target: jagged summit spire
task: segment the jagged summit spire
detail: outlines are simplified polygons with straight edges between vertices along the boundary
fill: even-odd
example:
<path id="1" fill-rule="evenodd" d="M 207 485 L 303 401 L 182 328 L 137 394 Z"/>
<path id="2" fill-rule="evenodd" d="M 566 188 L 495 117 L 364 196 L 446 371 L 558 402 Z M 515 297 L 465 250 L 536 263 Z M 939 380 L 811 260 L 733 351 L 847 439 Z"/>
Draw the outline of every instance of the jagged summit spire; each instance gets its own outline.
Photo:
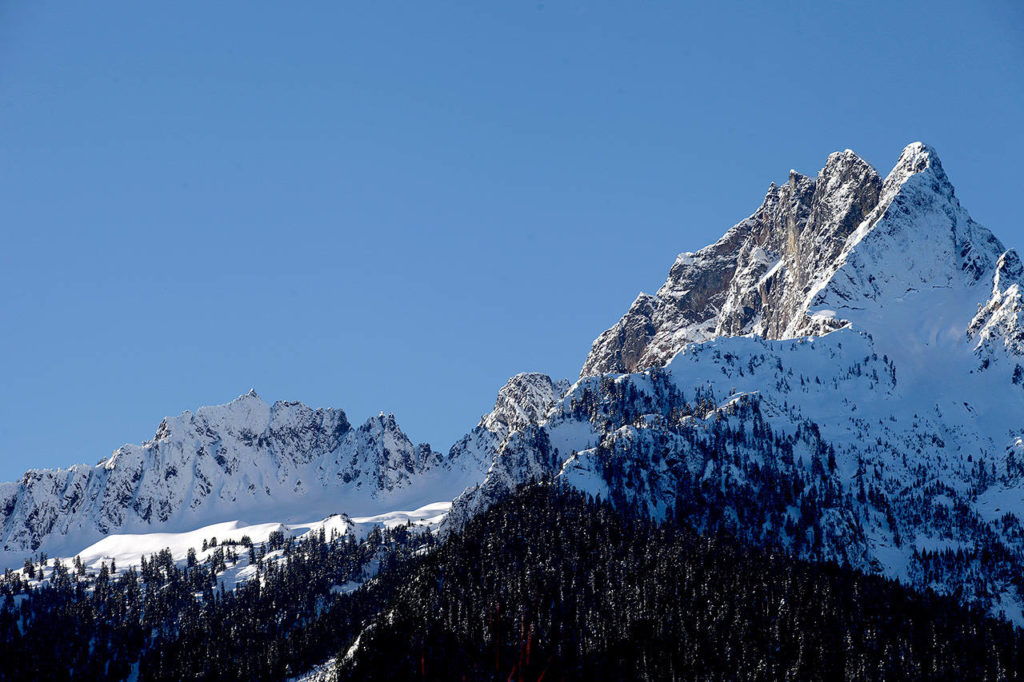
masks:
<path id="1" fill-rule="evenodd" d="M 952 196 L 954 189 L 947 176 L 937 153 L 934 148 L 925 143 L 918 141 L 910 144 L 905 147 L 892 170 L 886 178 L 883 188 L 883 195 L 890 195 L 896 192 L 914 176 L 927 176 L 933 189 Z"/>
<path id="2" fill-rule="evenodd" d="M 896 165 L 898 168 L 901 164 L 912 162 L 922 164 L 917 170 L 918 172 L 931 163 L 941 167 L 941 162 L 935 149 L 930 145 L 921 141 L 916 141 L 907 145 L 902 151 Z"/>
<path id="3" fill-rule="evenodd" d="M 830 169 L 850 165 L 864 166 L 874 168 L 866 160 L 854 151 L 850 149 L 833 152 L 826 157 L 825 165 L 819 173 L 819 177 L 823 174 L 828 174 Z"/>

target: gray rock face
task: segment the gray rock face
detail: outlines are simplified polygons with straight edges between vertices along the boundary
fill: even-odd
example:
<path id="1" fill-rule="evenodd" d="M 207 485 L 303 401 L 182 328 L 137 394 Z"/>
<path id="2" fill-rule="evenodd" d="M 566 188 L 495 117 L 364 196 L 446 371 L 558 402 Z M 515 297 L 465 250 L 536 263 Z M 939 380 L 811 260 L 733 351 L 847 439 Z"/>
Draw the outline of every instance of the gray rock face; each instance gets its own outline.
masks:
<path id="1" fill-rule="evenodd" d="M 831 154 L 815 179 L 791 171 L 788 182 L 780 187 L 772 184 L 759 209 L 728 231 L 719 241 L 695 253 L 682 253 L 672 267 L 667 280 L 654 296 L 641 294 L 620 321 L 594 341 L 580 376 L 632 372 L 665 364 L 688 343 L 706 341 L 716 337 L 753 334 L 774 339 L 826 333 L 844 325 L 844 319 L 809 314 L 817 295 L 849 258 L 858 241 L 882 219 L 921 208 L 908 205 L 919 199 L 933 204 L 946 199 L 950 206 L 940 206 L 942 210 L 960 209 L 938 159 L 930 148 L 918 142 L 907 147 L 885 182 L 870 165 L 850 150 Z M 984 272 L 1002 249 L 997 243 L 982 252 L 986 260 L 977 269 Z M 983 248 L 994 238 L 968 230 Z M 911 178 L 917 179 L 913 187 L 906 186 Z M 870 290 L 870 282 L 856 282 Z"/>

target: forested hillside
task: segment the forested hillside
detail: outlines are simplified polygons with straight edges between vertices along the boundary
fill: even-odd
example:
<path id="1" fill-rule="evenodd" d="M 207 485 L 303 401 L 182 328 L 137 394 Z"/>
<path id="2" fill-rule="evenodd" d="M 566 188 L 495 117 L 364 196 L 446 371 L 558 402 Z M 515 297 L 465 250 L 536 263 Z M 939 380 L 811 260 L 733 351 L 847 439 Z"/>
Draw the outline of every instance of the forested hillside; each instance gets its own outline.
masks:
<path id="1" fill-rule="evenodd" d="M 913 591 L 895 582 L 831 563 L 796 560 L 780 549 L 746 547 L 726 536 L 705 536 L 693 531 L 686 509 L 660 523 L 634 516 L 559 484 L 524 487 L 437 544 L 432 536 L 402 528 L 372 533 L 365 541 L 315 535 L 298 542 L 277 535 L 262 545 L 225 545 L 207 562 L 176 566 L 165 552 L 146 561 L 141 571 L 101 572 L 98 576 L 58 570 L 47 586 L 27 590 L 12 573 L 3 583 L 3 607 L 0 611 L 0 679 L 123 679 L 135 673 L 140 680 L 215 679 L 283 679 L 336 655 L 341 679 L 559 679 L 854 680 L 891 679 L 1024 680 L 1024 632 L 977 609 L 964 609 L 954 598 Z M 233 563 L 251 561 L 257 575 L 232 591 L 219 588 L 218 574 Z"/>
<path id="2" fill-rule="evenodd" d="M 432 536 L 400 528 L 376 531 L 358 543 L 349 535 L 329 537 L 315 533 L 297 542 L 279 533 L 264 543 L 220 544 L 206 562 L 195 562 L 193 552 L 184 566 L 175 563 L 166 549 L 143 563 L 140 572 L 131 567 L 114 575 L 106 564 L 97 576 L 84 571 L 69 572 L 58 562 L 50 579 L 40 587 L 26 588 L 19 575 L 8 572 L 0 587 L 0 680 L 121 680 L 135 674 L 139 680 L 278 680 L 313 667 L 355 637 L 366 620 L 378 612 L 385 596 L 395 588 L 388 581 L 400 579 L 411 553 L 434 542 Z M 239 564 L 254 569 L 250 578 L 231 590 L 224 589 L 224 571 Z M 356 590 L 357 585 L 380 569 L 371 589 Z"/>
<path id="3" fill-rule="evenodd" d="M 795 560 L 778 551 L 746 548 L 728 538 L 696 535 L 682 515 L 659 524 L 644 518 L 628 518 L 607 503 L 595 502 L 565 487 L 530 487 L 478 517 L 422 561 L 411 580 L 402 582 L 379 618 L 361 636 L 358 647 L 340 670 L 346 679 L 597 680 L 795 680 L 888 679 L 1011 680 L 1024 678 L 1024 636 L 1019 629 L 932 593 L 916 593 L 895 582 L 832 564 Z"/>

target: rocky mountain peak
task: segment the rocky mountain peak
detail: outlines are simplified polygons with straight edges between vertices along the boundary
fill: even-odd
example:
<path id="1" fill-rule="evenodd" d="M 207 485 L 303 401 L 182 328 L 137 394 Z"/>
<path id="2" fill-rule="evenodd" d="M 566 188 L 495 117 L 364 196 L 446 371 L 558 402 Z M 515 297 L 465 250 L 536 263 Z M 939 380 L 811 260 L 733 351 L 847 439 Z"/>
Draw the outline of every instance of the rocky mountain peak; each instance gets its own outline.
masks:
<path id="1" fill-rule="evenodd" d="M 827 333 L 853 321 L 870 327 L 882 302 L 932 287 L 971 286 L 992 276 L 1002 245 L 986 230 L 975 223 L 960 206 L 935 151 L 919 141 L 907 146 L 884 181 L 873 167 L 851 150 L 832 153 L 814 179 L 791 170 L 785 185 L 771 185 L 759 209 L 729 230 L 719 241 L 695 253 L 680 254 L 670 270 L 668 278 L 655 296 L 641 294 L 620 321 L 596 339 L 581 371 L 581 377 L 610 372 L 630 372 L 665 364 L 687 344 L 725 336 L 755 335 L 775 339 Z"/>
<path id="2" fill-rule="evenodd" d="M 508 433 L 541 421 L 566 388 L 557 384 L 547 375 L 541 373 L 529 372 L 515 375 L 499 390 L 493 411 L 481 420 L 481 426 L 495 433 L 501 433 L 502 437 Z"/>
<path id="3" fill-rule="evenodd" d="M 1024 266 L 1015 250 L 1004 251 L 998 259 L 990 296 L 984 304 L 980 305 L 968 328 L 968 336 L 974 344 L 974 350 L 980 359 L 982 368 L 1001 367 L 1010 372 L 1014 384 L 1024 385 L 1024 297 L 1021 290 L 1021 282 L 1024 275 Z"/>
<path id="4" fill-rule="evenodd" d="M 545 374 L 529 372 L 515 375 L 499 390 L 493 411 L 483 416 L 477 426 L 455 443 L 450 450 L 447 461 L 468 471 L 477 471 L 481 476 L 493 467 L 494 459 L 504 451 L 510 437 L 525 430 L 534 429 L 543 422 L 557 401 L 571 389 L 567 380 L 553 381 Z"/>
<path id="5" fill-rule="evenodd" d="M 883 193 L 887 195 L 895 193 L 909 180 L 915 176 L 921 176 L 921 180 L 926 180 L 937 192 L 950 196 L 954 195 L 954 189 L 947 176 L 937 153 L 931 146 L 921 142 L 914 142 L 904 148 L 894 167 L 885 180 Z"/>
<path id="6" fill-rule="evenodd" d="M 1009 249 L 1000 256 L 997 263 L 996 272 L 993 283 L 993 293 L 997 293 L 1002 289 L 1019 282 L 1024 274 L 1024 267 L 1019 256 L 1015 250 Z"/>

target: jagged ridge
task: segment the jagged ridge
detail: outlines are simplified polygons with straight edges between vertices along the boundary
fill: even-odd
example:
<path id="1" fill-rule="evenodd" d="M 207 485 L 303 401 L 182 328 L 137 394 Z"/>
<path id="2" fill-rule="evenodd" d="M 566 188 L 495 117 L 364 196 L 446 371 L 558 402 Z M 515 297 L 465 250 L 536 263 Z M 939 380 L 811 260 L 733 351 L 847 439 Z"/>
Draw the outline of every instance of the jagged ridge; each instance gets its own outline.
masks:
<path id="1" fill-rule="evenodd" d="M 378 497 L 401 499 L 400 493 L 426 472 L 445 468 L 448 460 L 425 444 L 414 445 L 398 426 L 393 415 L 380 414 L 354 429 L 341 409 L 312 409 L 298 402 L 267 403 L 252 391 L 225 405 L 203 408 L 161 421 L 153 439 L 141 445 L 125 445 L 97 465 L 28 471 L 19 482 L 0 484 L 0 548 L 14 555 L 42 548 L 49 551 L 77 550 L 111 532 L 152 532 L 153 528 L 181 530 L 241 516 L 285 518 L 298 511 L 336 513 L 337 495 L 346 496 L 349 507 L 358 507 Z"/>

